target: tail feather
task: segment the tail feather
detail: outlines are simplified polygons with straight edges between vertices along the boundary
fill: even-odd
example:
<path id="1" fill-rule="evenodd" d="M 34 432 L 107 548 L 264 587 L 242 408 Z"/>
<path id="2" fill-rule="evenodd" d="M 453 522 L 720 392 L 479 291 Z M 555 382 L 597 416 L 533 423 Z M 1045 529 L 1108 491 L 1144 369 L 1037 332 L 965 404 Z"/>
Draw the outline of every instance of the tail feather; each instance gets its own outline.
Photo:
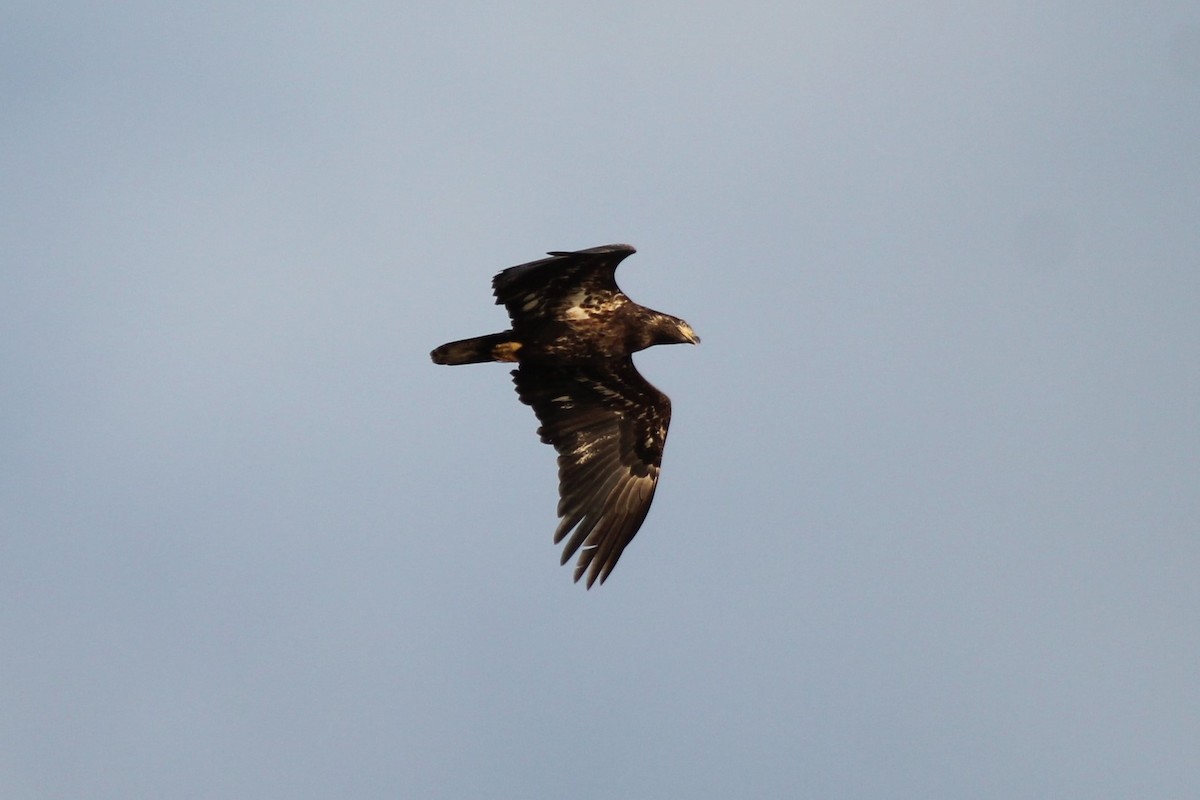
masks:
<path id="1" fill-rule="evenodd" d="M 450 342 L 435 348 L 430 354 L 433 363 L 447 365 L 457 365 L 498 361 L 515 361 L 515 354 L 517 347 L 510 331 Z"/>

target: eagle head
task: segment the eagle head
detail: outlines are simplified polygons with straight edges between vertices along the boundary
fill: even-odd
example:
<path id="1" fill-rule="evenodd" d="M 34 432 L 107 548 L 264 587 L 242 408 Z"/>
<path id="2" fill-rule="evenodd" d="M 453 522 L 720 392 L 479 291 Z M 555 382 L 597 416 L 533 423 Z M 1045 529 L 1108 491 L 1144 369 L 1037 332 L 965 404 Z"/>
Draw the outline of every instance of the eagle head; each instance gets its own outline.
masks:
<path id="1" fill-rule="evenodd" d="M 672 320 L 677 324 L 676 332 L 680 338 L 674 340 L 674 343 L 681 343 L 700 344 L 700 337 L 693 330 L 690 325 L 681 319 Z"/>
<path id="2" fill-rule="evenodd" d="M 651 312 L 652 316 L 640 329 L 642 341 L 638 342 L 634 349 L 640 350 L 654 345 L 683 343 L 698 344 L 700 339 L 688 323 L 679 318 L 658 312 Z"/>

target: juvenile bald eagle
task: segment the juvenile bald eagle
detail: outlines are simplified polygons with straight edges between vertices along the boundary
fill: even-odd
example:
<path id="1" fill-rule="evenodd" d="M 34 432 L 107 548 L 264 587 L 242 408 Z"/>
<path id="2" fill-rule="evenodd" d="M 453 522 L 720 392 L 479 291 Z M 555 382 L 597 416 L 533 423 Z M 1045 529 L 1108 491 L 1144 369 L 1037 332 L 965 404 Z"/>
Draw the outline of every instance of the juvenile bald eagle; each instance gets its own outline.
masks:
<path id="1" fill-rule="evenodd" d="M 519 364 L 512 374 L 521 402 L 531 406 L 542 426 L 537 430 L 543 442 L 554 446 L 558 454 L 560 521 L 553 538 L 556 545 L 569 535 L 562 554 L 561 564 L 579 552 L 573 579 L 577 581 L 586 571 L 588 588 L 598 579 L 603 583 L 646 517 L 655 492 L 671 413 L 670 399 L 644 379 L 632 363 L 631 354 L 656 344 L 699 343 L 699 338 L 685 321 L 635 304 L 616 286 L 615 269 L 635 248 L 625 243 L 569 252 L 551 251 L 548 258 L 504 269 L 492 279 L 496 303 L 505 305 L 512 322 L 512 330 L 443 344 L 430 353 L 434 363 L 451 365 L 499 361 Z"/>

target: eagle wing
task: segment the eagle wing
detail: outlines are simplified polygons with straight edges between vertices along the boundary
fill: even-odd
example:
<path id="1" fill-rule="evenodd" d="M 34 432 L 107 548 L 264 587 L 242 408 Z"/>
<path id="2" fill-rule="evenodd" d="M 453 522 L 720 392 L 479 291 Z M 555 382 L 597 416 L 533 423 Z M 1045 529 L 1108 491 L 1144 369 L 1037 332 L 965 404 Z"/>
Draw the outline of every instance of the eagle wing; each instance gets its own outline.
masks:
<path id="1" fill-rule="evenodd" d="M 560 501 L 558 507 L 559 524 L 554 539 L 557 544 L 570 534 L 563 551 L 562 564 L 579 551 L 574 577 L 577 582 L 586 570 L 589 589 L 598 577 L 602 584 L 644 521 L 655 493 L 671 412 L 670 399 L 646 381 L 627 358 L 575 367 L 525 363 L 512 373 L 521 401 L 531 406 L 540 422 L 539 436 L 558 451 Z"/>
<path id="2" fill-rule="evenodd" d="M 627 300 L 615 282 L 615 270 L 622 260 L 636 251 L 629 244 L 613 244 L 579 251 L 551 251 L 551 257 L 504 269 L 493 278 L 493 288 L 497 304 L 504 304 L 516 331 L 526 325 L 570 319 L 575 315 L 586 315 L 589 309 L 609 310 Z"/>

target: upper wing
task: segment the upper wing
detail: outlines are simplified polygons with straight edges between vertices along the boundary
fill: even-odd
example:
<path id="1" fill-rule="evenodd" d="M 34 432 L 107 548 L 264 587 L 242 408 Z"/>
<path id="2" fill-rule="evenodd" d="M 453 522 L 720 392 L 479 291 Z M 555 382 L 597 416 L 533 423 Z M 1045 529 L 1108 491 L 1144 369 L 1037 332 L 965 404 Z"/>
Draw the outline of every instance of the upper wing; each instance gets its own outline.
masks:
<path id="1" fill-rule="evenodd" d="M 602 584 L 644 521 L 655 493 L 671 411 L 669 398 L 651 385 L 636 370 L 631 360 L 627 359 L 581 368 L 523 364 L 512 373 L 521 401 L 532 406 L 541 424 L 539 435 L 559 452 L 559 524 L 554 537 L 555 544 L 571 533 L 563 551 L 562 564 L 579 550 L 574 576 L 577 581 L 586 570 L 589 589 L 598 577 Z"/>
<path id="2" fill-rule="evenodd" d="M 497 304 L 504 304 L 516 329 L 524 323 L 569 319 L 578 314 L 586 315 L 589 309 L 609 309 L 625 300 L 616 283 L 614 274 L 619 262 L 636 251 L 631 245 L 614 244 L 572 252 L 552 251 L 549 258 L 512 267 L 499 272 L 492 281 Z"/>

